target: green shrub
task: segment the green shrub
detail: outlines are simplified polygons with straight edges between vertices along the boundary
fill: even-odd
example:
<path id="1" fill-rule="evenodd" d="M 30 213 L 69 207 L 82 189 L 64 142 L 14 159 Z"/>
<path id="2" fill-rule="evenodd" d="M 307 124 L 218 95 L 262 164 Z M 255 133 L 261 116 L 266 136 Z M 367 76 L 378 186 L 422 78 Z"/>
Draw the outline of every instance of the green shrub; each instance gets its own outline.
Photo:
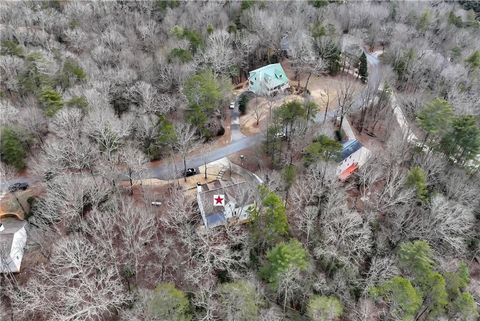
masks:
<path id="1" fill-rule="evenodd" d="M 3 55 L 11 55 L 21 57 L 23 57 L 24 54 L 23 49 L 16 41 L 12 40 L 3 40 L 2 42 L 1 40 L 0 54 Z"/>
<path id="2" fill-rule="evenodd" d="M 154 7 L 158 9 L 158 10 L 162 12 L 166 11 L 167 8 L 174 8 L 179 6 L 180 5 L 180 1 L 178 0 L 156 0 L 154 4 Z"/>
<path id="3" fill-rule="evenodd" d="M 248 102 L 250 101 L 251 97 L 247 95 L 244 94 L 243 96 L 242 94 L 239 100 L 239 110 L 242 115 L 246 113 L 247 109 Z"/>
<path id="4" fill-rule="evenodd" d="M 193 58 L 191 53 L 187 50 L 180 48 L 173 48 L 168 55 L 168 61 L 171 62 L 177 60 L 181 62 L 181 63 L 185 63 L 191 61 Z"/>
<path id="5" fill-rule="evenodd" d="M 194 30 L 192 30 L 178 26 L 174 26 L 171 31 L 177 38 L 181 39 L 185 39 L 189 41 L 190 43 L 190 48 L 193 54 L 194 53 L 195 53 L 197 49 L 198 49 L 204 46 L 203 40 L 201 34 Z"/>
<path id="6" fill-rule="evenodd" d="M 86 98 L 83 96 L 75 96 L 66 102 L 67 107 L 68 106 L 71 107 L 75 107 L 80 109 L 84 111 L 86 111 L 88 107 L 88 103 Z"/>
<path id="7" fill-rule="evenodd" d="M 86 79 L 86 74 L 84 70 L 80 67 L 78 63 L 73 60 L 74 59 L 67 58 L 64 63 L 61 71 L 57 75 L 57 84 L 61 86 L 61 87 L 65 89 L 70 87 L 77 81 L 81 81 Z"/>
<path id="8" fill-rule="evenodd" d="M 190 321 L 192 318 L 190 311 L 190 305 L 187 297 L 183 291 L 176 289 L 174 285 L 170 283 L 161 283 L 156 287 L 148 305 L 148 311 L 151 316 L 160 320 L 181 321 Z"/>
<path id="9" fill-rule="evenodd" d="M 40 96 L 40 100 L 43 104 L 44 112 L 46 116 L 51 117 L 55 115 L 63 106 L 63 101 L 61 95 L 56 91 L 50 88 L 45 88 L 42 92 Z"/>
<path id="10" fill-rule="evenodd" d="M 37 52 L 33 52 L 26 56 L 25 60 L 26 64 L 25 70 L 18 76 L 18 80 L 21 88 L 21 92 L 27 95 L 32 93 L 38 95 L 41 93 L 43 88 L 48 87 L 52 87 L 54 83 L 53 79 L 43 72 L 38 68 L 38 64 L 42 62 L 44 59 L 41 53 Z"/>
<path id="11" fill-rule="evenodd" d="M 337 320 L 343 313 L 343 306 L 340 300 L 336 297 L 322 296 L 314 295 L 309 301 L 307 308 L 307 314 L 312 321 L 330 321 Z"/>
<path id="12" fill-rule="evenodd" d="M 307 252 L 299 241 L 293 239 L 286 243 L 282 242 L 278 244 L 267 253 L 267 262 L 261 269 L 261 274 L 266 281 L 272 284 L 274 288 L 276 288 L 282 274 L 290 269 L 298 269 L 303 271 L 307 269 L 309 264 Z"/>
<path id="13" fill-rule="evenodd" d="M 2 129 L 1 133 L 0 142 L 0 153 L 1 159 L 5 164 L 10 165 L 14 167 L 18 170 L 25 168 L 26 148 L 24 143 L 19 136 L 17 132 L 10 128 L 7 127 Z"/>

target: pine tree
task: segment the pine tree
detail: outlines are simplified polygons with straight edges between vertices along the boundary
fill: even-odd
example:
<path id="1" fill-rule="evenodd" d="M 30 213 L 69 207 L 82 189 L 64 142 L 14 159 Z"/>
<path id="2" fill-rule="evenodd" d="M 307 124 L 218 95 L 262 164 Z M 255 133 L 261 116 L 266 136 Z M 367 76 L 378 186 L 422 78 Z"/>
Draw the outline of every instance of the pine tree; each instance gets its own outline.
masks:
<path id="1" fill-rule="evenodd" d="M 283 242 L 278 244 L 267 253 L 267 263 L 261 268 L 260 272 L 264 279 L 271 284 L 275 288 L 277 287 L 279 278 L 282 274 L 290 269 L 296 269 L 303 271 L 307 269 L 309 264 L 307 252 L 298 240 L 293 239 L 288 242 Z"/>
<path id="2" fill-rule="evenodd" d="M 410 170 L 408 174 L 406 184 L 410 187 L 415 188 L 418 199 L 424 202 L 428 201 L 428 196 L 429 198 L 427 187 L 426 175 L 422 168 L 418 166 L 413 166 Z"/>
<path id="3" fill-rule="evenodd" d="M 261 201 L 258 205 L 251 209 L 251 221 L 252 235 L 256 244 L 261 251 L 283 240 L 288 234 L 288 229 L 289 229 L 285 206 L 280 197 L 275 193 L 271 191 L 265 186 L 261 185 L 259 189 Z"/>
<path id="4" fill-rule="evenodd" d="M 431 102 L 424 107 L 417 116 L 417 121 L 419 125 L 426 133 L 422 146 L 426 143 L 431 136 L 437 137 L 441 137 L 448 129 L 451 123 L 453 114 L 453 109 L 450 103 L 444 99 L 436 98 Z"/>
<path id="5" fill-rule="evenodd" d="M 179 290 L 171 283 L 162 283 L 157 285 L 148 306 L 149 313 L 153 319 L 176 321 L 189 321 L 193 318 L 190 313 L 190 306 L 188 298 L 183 291 Z"/>
<path id="6" fill-rule="evenodd" d="M 331 296 L 322 296 L 314 295 L 309 301 L 307 308 L 307 314 L 311 321 L 330 321 L 337 320 L 343 313 L 343 306 L 341 302 L 338 298 Z"/>
<path id="7" fill-rule="evenodd" d="M 446 154 L 451 157 L 462 163 L 464 163 L 469 160 L 476 158 L 480 151 L 480 129 L 476 122 L 475 116 L 469 115 L 464 116 L 460 116 L 454 119 L 450 131 L 443 137 L 441 147 Z"/>
<path id="8" fill-rule="evenodd" d="M 1 132 L 0 139 L 0 156 L 2 161 L 7 164 L 13 166 L 18 170 L 22 169 L 26 166 L 25 162 L 26 154 L 26 150 L 24 145 L 22 141 L 14 130 L 10 128 L 3 128 Z"/>
<path id="9" fill-rule="evenodd" d="M 359 67 L 359 74 L 362 81 L 362 82 L 366 83 L 368 78 L 368 67 L 366 54 L 363 52 L 360 58 Z"/>

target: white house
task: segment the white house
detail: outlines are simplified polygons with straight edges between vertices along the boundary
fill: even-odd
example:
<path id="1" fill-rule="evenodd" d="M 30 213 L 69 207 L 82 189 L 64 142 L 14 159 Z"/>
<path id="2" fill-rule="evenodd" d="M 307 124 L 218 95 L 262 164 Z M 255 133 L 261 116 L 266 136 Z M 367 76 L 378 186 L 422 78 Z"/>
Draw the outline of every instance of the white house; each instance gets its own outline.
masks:
<path id="1" fill-rule="evenodd" d="M 361 145 L 361 143 L 355 139 L 351 139 L 344 143 L 343 144 L 342 153 L 342 157 L 340 162 L 336 169 L 336 173 L 340 180 L 344 181 L 355 171 L 366 163 L 370 155 L 370 151 L 368 149 Z"/>
<path id="2" fill-rule="evenodd" d="M 247 220 L 249 216 L 249 208 L 254 204 L 255 196 L 255 189 L 250 187 L 247 182 L 233 183 L 226 185 L 219 180 L 197 186 L 197 200 L 204 224 L 206 228 L 211 228 L 233 222 L 241 222 Z M 215 206 L 214 198 L 216 194 L 224 196 L 224 206 Z"/>
<path id="3" fill-rule="evenodd" d="M 26 224 L 24 221 L 8 217 L 10 218 L 3 218 L 0 222 L 0 273 L 4 273 L 19 272 L 20 270 L 24 249 L 27 239 L 27 233 L 25 228 Z"/>
<path id="4" fill-rule="evenodd" d="M 354 132 L 351 127 L 347 118 L 345 117 L 342 124 L 342 128 L 349 140 L 342 144 L 342 150 L 341 159 L 336 169 L 336 173 L 340 180 L 344 181 L 359 168 L 365 164 L 370 156 L 370 151 L 361 144 L 356 138 Z"/>

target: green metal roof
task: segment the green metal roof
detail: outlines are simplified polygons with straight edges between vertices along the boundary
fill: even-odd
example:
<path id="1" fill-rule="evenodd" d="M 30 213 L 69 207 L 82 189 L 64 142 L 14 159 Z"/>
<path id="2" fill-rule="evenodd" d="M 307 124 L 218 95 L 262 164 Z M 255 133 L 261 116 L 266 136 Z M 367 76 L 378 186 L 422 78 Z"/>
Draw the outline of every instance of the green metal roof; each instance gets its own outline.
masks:
<path id="1" fill-rule="evenodd" d="M 264 66 L 256 70 L 250 71 L 249 76 L 249 89 L 253 92 L 257 94 L 261 94 L 265 89 L 270 90 L 288 83 L 288 78 L 280 63 L 277 63 Z"/>

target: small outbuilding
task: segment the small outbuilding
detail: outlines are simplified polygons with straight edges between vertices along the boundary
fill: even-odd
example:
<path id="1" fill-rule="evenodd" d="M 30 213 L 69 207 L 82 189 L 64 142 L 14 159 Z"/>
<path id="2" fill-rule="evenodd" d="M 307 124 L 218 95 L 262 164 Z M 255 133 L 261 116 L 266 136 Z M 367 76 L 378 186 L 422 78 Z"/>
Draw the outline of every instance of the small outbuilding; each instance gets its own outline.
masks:
<path id="1" fill-rule="evenodd" d="M 6 218 L 2 218 L 0 222 L 0 273 L 10 273 L 19 272 L 27 239 L 26 222 L 13 217 L 8 217 Z"/>

